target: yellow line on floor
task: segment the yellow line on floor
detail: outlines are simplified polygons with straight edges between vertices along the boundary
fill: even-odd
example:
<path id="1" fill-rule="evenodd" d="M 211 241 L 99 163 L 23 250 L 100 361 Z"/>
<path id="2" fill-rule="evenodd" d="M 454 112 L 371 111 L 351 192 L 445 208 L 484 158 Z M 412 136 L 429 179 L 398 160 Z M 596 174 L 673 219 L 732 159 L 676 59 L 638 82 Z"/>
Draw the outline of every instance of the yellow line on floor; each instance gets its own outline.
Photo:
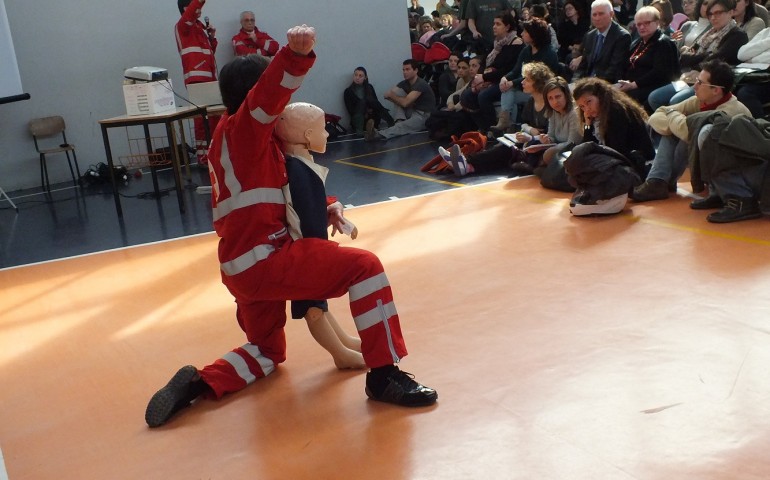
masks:
<path id="1" fill-rule="evenodd" d="M 366 157 L 410 148 L 431 143 L 432 142 L 423 142 L 415 144 L 386 150 L 381 150 L 377 151 L 336 160 L 334 160 L 334 163 L 365 169 L 373 171 L 395 175 L 430 182 L 457 187 L 465 187 L 465 184 L 436 179 L 392 170 L 369 166 L 347 161 L 353 159 Z"/>
<path id="2" fill-rule="evenodd" d="M 631 215 L 624 215 L 624 217 L 633 217 L 633 220 L 654 225 L 680 230 L 687 231 L 708 236 L 722 238 L 730 240 L 734 240 L 757 245 L 766 246 L 770 246 L 770 241 L 757 238 L 742 236 L 720 231 L 702 228 L 690 227 L 683 225 L 648 218 L 634 217 Z"/>
<path id="3" fill-rule="evenodd" d="M 681 230 L 703 235 L 737 241 L 752 244 L 764 246 L 770 246 L 770 240 L 744 236 L 705 228 L 691 227 L 685 225 L 653 219 L 648 217 L 640 217 L 630 213 L 622 213 L 617 216 L 633 222 L 639 222 L 671 229 Z M 491 193 L 525 200 L 537 203 L 550 203 L 552 204 L 569 203 L 569 199 L 554 198 L 546 199 L 538 198 L 528 195 L 517 193 L 511 190 L 501 190 L 489 188 L 484 184 L 472 187 Z"/>
<path id="4" fill-rule="evenodd" d="M 368 153 L 334 161 L 334 162 L 346 165 L 425 181 L 457 187 L 472 187 L 491 193 L 522 199 L 533 202 L 558 204 L 566 201 L 558 198 L 544 199 L 538 198 L 508 190 L 504 191 L 485 187 L 485 184 L 475 185 L 468 185 L 460 183 L 441 180 L 391 170 L 368 166 L 346 161 L 350 159 L 359 158 L 410 148 L 414 146 L 423 145 L 432 142 L 423 142 L 421 143 L 387 150 Z M 693 227 L 647 218 L 638 217 L 631 214 L 620 214 L 619 216 L 631 221 L 645 223 L 709 236 L 764 246 L 770 246 L 770 240 L 766 240 L 727 233 L 719 231 Z"/>

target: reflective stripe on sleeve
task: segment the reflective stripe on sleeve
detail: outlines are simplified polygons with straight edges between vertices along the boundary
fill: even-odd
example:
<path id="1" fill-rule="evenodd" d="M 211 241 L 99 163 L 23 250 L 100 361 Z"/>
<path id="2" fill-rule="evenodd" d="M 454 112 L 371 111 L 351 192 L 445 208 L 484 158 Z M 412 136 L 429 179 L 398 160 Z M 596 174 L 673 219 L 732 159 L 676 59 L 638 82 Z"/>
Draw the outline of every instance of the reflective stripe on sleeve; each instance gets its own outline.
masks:
<path id="1" fill-rule="evenodd" d="M 284 72 L 284 75 L 280 84 L 283 87 L 287 89 L 294 90 L 298 89 L 306 76 L 294 76 L 288 73 L 289 72 Z"/>
<path id="2" fill-rule="evenodd" d="M 254 110 L 250 111 L 253 118 L 263 124 L 267 124 L 270 123 L 277 118 L 277 115 L 269 115 L 261 108 L 259 107 Z"/>

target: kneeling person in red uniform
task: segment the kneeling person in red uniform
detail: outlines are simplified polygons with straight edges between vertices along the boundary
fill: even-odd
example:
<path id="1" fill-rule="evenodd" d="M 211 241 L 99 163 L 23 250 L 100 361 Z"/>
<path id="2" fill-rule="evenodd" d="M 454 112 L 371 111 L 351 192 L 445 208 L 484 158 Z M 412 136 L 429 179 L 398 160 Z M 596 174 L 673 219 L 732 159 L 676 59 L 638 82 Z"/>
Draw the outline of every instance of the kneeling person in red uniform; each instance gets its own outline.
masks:
<path id="1" fill-rule="evenodd" d="M 160 426 L 200 396 L 220 399 L 224 394 L 237 391 L 272 372 L 285 358 L 286 300 L 335 298 L 348 293 L 351 313 L 361 340 L 361 352 L 368 368 L 365 392 L 370 399 L 406 406 L 425 406 L 437 402 L 437 391 L 420 384 L 395 365 L 407 354 L 390 286 L 380 261 L 372 252 L 341 246 L 334 242 L 316 238 L 291 239 L 287 226 L 286 201 L 282 189 L 288 183 L 284 158 L 274 132 L 276 120 L 314 62 L 315 29 L 303 25 L 288 30 L 288 45 L 282 48 L 271 62 L 257 55 L 236 58 L 220 71 L 220 86 L 227 111 L 214 133 L 210 151 L 209 173 L 211 177 L 214 226 L 220 240 L 218 251 L 222 280 L 236 300 L 238 323 L 246 334 L 247 342 L 200 370 L 192 366 L 184 366 L 151 398 L 144 417 L 150 427 Z M 341 211 L 329 216 L 341 228 Z"/>

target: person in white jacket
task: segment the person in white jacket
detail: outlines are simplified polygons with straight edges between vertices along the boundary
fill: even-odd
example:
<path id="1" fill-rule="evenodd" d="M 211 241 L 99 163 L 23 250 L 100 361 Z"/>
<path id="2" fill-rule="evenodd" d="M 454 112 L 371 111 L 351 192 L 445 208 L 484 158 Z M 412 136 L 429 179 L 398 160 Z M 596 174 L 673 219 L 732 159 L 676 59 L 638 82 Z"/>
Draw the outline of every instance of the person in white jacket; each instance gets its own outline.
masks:
<path id="1" fill-rule="evenodd" d="M 736 93 L 737 99 L 747 107 L 755 118 L 759 118 L 765 116 L 763 105 L 770 103 L 770 83 L 765 82 L 763 83 L 749 83 L 740 85 Z M 770 27 L 762 30 L 758 33 L 746 44 L 739 49 L 738 54 L 738 59 L 743 62 L 758 64 L 770 64 Z"/>

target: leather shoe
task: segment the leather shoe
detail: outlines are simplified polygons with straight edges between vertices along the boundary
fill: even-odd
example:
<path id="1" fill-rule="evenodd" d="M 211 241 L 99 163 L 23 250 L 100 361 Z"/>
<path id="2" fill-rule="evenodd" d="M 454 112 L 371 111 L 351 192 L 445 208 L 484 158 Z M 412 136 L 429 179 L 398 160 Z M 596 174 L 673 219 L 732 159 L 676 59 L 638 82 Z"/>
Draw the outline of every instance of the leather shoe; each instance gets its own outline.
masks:
<path id="1" fill-rule="evenodd" d="M 712 223 L 727 223 L 758 218 L 762 216 L 756 199 L 749 197 L 729 197 L 726 204 L 721 210 L 712 213 L 707 216 L 707 220 Z"/>
<path id="2" fill-rule="evenodd" d="M 668 183 L 662 179 L 654 178 L 649 178 L 642 184 L 634 188 L 630 196 L 634 201 L 639 202 L 667 199 L 669 196 L 669 190 Z"/>
<path id="3" fill-rule="evenodd" d="M 724 207 L 724 202 L 717 194 L 713 194 L 701 199 L 695 200 L 690 203 L 690 208 L 695 210 L 699 210 L 720 209 Z"/>

